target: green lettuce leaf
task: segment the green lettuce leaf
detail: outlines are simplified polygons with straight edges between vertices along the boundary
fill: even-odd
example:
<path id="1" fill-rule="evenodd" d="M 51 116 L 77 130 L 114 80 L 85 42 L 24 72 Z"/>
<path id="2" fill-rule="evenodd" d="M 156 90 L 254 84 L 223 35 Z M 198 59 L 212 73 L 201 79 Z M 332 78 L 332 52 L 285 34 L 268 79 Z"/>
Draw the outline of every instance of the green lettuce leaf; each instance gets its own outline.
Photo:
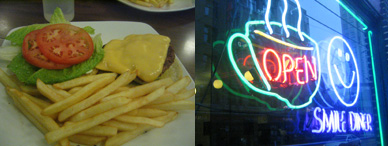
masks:
<path id="1" fill-rule="evenodd" d="M 65 19 L 63 14 L 60 8 L 56 8 L 50 20 L 50 23 L 44 24 L 34 24 L 27 26 L 21 28 L 13 32 L 4 39 L 11 41 L 12 45 L 22 46 L 23 41 L 25 36 L 29 33 L 35 30 L 42 29 L 42 28 L 51 24 L 64 23 L 70 24 L 69 23 L 71 22 L 69 22 Z M 88 26 L 85 27 L 83 29 L 92 35 L 94 34 L 94 30 L 92 27 Z"/>
<path id="2" fill-rule="evenodd" d="M 21 82 L 25 82 L 25 84 L 28 80 L 28 78 L 38 70 L 41 69 L 37 67 L 30 64 L 23 58 L 22 53 L 21 53 L 15 57 L 10 63 L 7 67 L 14 73 Z"/>
<path id="3" fill-rule="evenodd" d="M 84 27 L 82 28 L 87 32 L 92 35 L 95 33 L 95 29 L 89 26 Z"/>
<path id="4" fill-rule="evenodd" d="M 61 9 L 58 7 L 54 10 L 53 16 L 52 14 L 50 21 L 50 24 L 65 23 L 70 24 L 70 22 L 66 20 Z"/>
<path id="5" fill-rule="evenodd" d="M 93 39 L 95 49 L 93 54 L 88 60 L 76 65 L 74 65 L 68 68 L 59 70 L 54 70 L 39 68 L 34 66 L 30 64 L 23 58 L 22 54 L 20 54 L 14 58 L 11 62 L 7 67 L 15 74 L 20 81 L 26 84 L 31 85 L 35 85 L 38 78 L 42 80 L 45 84 L 51 84 L 68 80 L 78 77 L 93 69 L 104 57 L 104 52 L 102 48 L 103 44 L 101 38 L 101 34 L 97 34 Z"/>
<path id="6" fill-rule="evenodd" d="M 31 24 L 33 25 L 26 26 L 19 29 L 13 32 L 4 39 L 11 41 L 12 44 L 15 45 L 22 46 L 23 41 L 25 36 L 29 33 L 35 30 L 41 29 L 50 24 Z"/>

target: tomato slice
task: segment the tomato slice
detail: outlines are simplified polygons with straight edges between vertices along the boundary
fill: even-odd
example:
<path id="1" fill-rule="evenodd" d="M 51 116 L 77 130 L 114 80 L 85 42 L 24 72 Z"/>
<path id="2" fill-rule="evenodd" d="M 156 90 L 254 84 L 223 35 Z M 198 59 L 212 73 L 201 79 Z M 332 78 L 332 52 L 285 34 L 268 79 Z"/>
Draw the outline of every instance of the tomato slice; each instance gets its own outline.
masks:
<path id="1" fill-rule="evenodd" d="M 45 27 L 41 29 L 39 34 L 37 36 L 37 42 L 40 50 L 43 54 L 45 56 L 50 60 L 57 63 L 64 64 L 77 64 L 82 62 L 90 58 L 94 51 L 94 47 L 92 39 L 86 31 L 81 28 L 68 24 L 54 24 Z"/>
<path id="2" fill-rule="evenodd" d="M 55 63 L 51 61 L 46 57 L 42 54 L 36 41 L 36 37 L 40 30 L 35 30 L 26 35 L 26 36 L 23 41 L 22 50 L 23 57 L 24 57 L 26 61 L 33 65 L 41 68 L 52 69 L 63 69 L 68 67 L 72 65 L 66 64 L 61 64 Z"/>

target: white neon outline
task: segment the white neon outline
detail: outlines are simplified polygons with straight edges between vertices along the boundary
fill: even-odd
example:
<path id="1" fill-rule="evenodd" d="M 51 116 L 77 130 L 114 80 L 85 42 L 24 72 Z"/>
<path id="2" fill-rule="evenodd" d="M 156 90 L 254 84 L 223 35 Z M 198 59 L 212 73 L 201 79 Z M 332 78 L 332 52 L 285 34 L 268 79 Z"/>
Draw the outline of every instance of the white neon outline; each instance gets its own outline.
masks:
<path id="1" fill-rule="evenodd" d="M 347 107 L 353 106 L 357 101 L 358 100 L 360 84 L 359 74 L 356 60 L 352 50 L 346 40 L 339 36 L 336 36 L 332 38 L 329 44 L 328 49 L 327 62 L 329 75 L 331 83 L 332 86 L 337 97 L 340 101 L 341 103 Z M 330 60 L 330 53 L 332 46 L 332 44 L 335 39 L 339 39 L 343 41 L 346 45 L 349 50 L 349 51 L 353 58 L 353 63 L 354 61 L 357 77 L 357 87 L 356 96 L 353 102 L 349 103 L 347 103 L 342 99 L 337 90 L 334 83 L 331 71 Z"/>
<path id="2" fill-rule="evenodd" d="M 343 53 L 341 49 L 338 49 L 338 56 L 341 57 L 342 57 Z"/>
<path id="3" fill-rule="evenodd" d="M 367 128 L 368 126 L 367 131 L 371 130 L 369 131 L 373 131 L 372 126 L 370 124 L 372 123 L 372 119 L 370 114 L 367 114 L 367 115 L 366 119 L 368 124 L 367 126 Z"/>
<path id="4" fill-rule="evenodd" d="M 329 117 L 326 113 L 324 109 L 323 111 L 325 112 L 324 114 L 326 118 L 326 120 L 324 117 L 324 122 L 328 122 L 326 124 L 327 129 L 328 128 L 326 132 L 327 133 L 329 133 L 331 130 L 333 133 L 335 126 L 334 115 L 332 110 L 330 110 L 330 112 Z"/>
<path id="5" fill-rule="evenodd" d="M 359 122 L 360 128 L 365 131 L 366 129 L 365 121 L 364 123 L 363 121 L 367 120 L 365 118 L 365 114 L 361 113 L 358 114 L 360 114 L 360 118 L 361 120 L 360 121 L 362 122 Z"/>
<path id="6" fill-rule="evenodd" d="M 341 113 L 341 118 L 340 120 L 341 122 L 342 120 L 343 122 L 341 124 L 342 129 L 343 127 L 342 132 L 346 133 L 344 132 L 346 132 L 345 123 L 346 125 L 346 119 L 344 122 L 343 119 L 344 121 L 344 116 L 345 118 L 344 114 L 347 112 L 343 111 Z"/>
<path id="7" fill-rule="evenodd" d="M 355 131 L 355 129 L 353 125 L 353 120 L 352 115 L 353 117 L 353 112 L 351 111 L 348 112 L 349 118 L 349 125 L 350 131 Z"/>
<path id="8" fill-rule="evenodd" d="M 269 14 L 271 6 L 271 0 L 268 0 L 267 7 L 265 15 L 265 23 L 271 35 L 273 32 L 272 28 L 269 22 Z"/>
<path id="9" fill-rule="evenodd" d="M 346 133 L 346 121 L 345 117 L 346 111 L 328 110 L 327 114 L 324 108 L 316 107 L 314 110 L 314 116 L 315 120 L 319 122 L 319 129 L 312 129 L 312 133 Z M 371 115 L 367 113 L 359 113 L 351 111 L 349 111 L 348 114 L 349 127 L 350 131 L 373 131 L 373 127 L 369 124 L 373 123 Z M 318 116 L 317 112 L 322 112 L 322 119 Z"/>
<path id="10" fill-rule="evenodd" d="M 340 78 L 339 72 L 336 65 L 334 63 L 334 68 L 338 77 L 339 77 L 339 80 L 341 83 L 345 88 L 349 88 L 353 85 L 354 81 L 355 73 L 356 72 L 352 71 L 353 75 L 352 76 L 352 80 L 350 84 L 349 85 L 345 85 L 344 81 L 343 81 L 341 76 Z"/>
<path id="11" fill-rule="evenodd" d="M 347 122 L 345 118 L 346 118 L 346 111 L 329 110 L 326 112 L 325 108 L 316 107 L 314 110 L 314 116 L 315 120 L 319 122 L 319 129 L 312 129 L 312 133 L 346 133 L 346 124 Z M 349 110 L 348 114 L 349 127 L 350 131 L 373 131 L 373 127 L 369 124 L 373 123 L 371 115 L 367 113 L 361 113 L 350 111 Z M 318 116 L 317 112 L 322 112 L 321 116 L 322 118 Z"/>
<path id="12" fill-rule="evenodd" d="M 295 0 L 298 10 L 298 15 L 299 13 L 297 25 L 298 34 L 301 40 L 304 41 L 304 38 L 302 34 L 301 28 L 301 24 L 302 16 L 301 7 L 299 1 L 300 0 Z"/>
<path id="13" fill-rule="evenodd" d="M 284 8 L 285 6 L 282 16 L 282 22 L 283 28 L 286 34 L 286 38 L 289 38 L 290 34 L 287 27 L 286 22 L 285 18 L 286 20 L 286 16 L 288 9 L 288 5 L 287 0 L 284 0 Z"/>
<path id="14" fill-rule="evenodd" d="M 339 119 L 339 115 L 338 111 L 334 110 L 333 112 L 334 116 L 333 114 L 333 120 L 334 126 L 331 132 L 334 133 L 338 132 L 336 131 L 341 132 L 340 128 L 339 130 L 339 121 L 340 123 Z M 338 119 L 338 123 L 337 121 Z"/>
<path id="15" fill-rule="evenodd" d="M 322 124 L 324 124 L 322 119 L 320 119 L 317 115 L 317 113 L 318 109 L 320 113 L 322 111 L 320 107 L 316 107 L 314 110 L 314 118 L 320 123 L 320 127 L 317 131 L 317 129 L 312 129 L 312 133 L 322 133 L 320 132 L 324 131 L 324 126 L 326 126 Z"/>

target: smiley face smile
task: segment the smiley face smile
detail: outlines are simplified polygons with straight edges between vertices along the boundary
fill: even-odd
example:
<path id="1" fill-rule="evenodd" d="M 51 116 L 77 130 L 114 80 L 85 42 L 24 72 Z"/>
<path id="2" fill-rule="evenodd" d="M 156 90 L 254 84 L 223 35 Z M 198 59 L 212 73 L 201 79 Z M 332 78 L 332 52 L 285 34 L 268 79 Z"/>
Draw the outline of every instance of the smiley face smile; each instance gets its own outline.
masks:
<path id="1" fill-rule="evenodd" d="M 353 73 L 352 78 L 352 79 L 349 85 L 346 85 L 343 80 L 339 73 L 337 66 L 337 65 L 334 64 L 334 68 L 341 84 L 346 88 L 348 88 L 352 87 L 352 86 L 354 82 L 355 75 L 355 71 L 352 71 L 352 75 Z"/>
<path id="2" fill-rule="evenodd" d="M 336 72 L 337 76 L 338 77 L 340 82 L 345 88 L 349 88 L 352 87 L 353 83 L 354 83 L 355 71 L 352 71 L 352 79 L 349 85 L 346 85 L 343 80 L 339 72 L 336 64 L 333 65 Z M 348 63 L 350 61 L 350 57 L 349 53 L 346 53 L 345 55 L 345 59 Z M 341 57 L 343 56 L 343 53 L 341 49 L 338 49 L 338 56 Z M 346 74 L 345 77 L 346 79 Z"/>

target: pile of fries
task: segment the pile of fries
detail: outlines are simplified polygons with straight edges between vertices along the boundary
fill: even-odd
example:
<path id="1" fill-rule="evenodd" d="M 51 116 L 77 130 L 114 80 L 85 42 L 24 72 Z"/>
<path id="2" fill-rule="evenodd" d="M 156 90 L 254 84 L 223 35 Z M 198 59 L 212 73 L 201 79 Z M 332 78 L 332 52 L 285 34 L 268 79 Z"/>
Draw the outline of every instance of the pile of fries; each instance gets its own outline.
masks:
<path id="1" fill-rule="evenodd" d="M 174 3 L 174 0 L 129 0 L 130 2 L 143 6 L 150 7 L 161 8 L 167 5 L 170 5 Z"/>
<path id="2" fill-rule="evenodd" d="M 0 81 L 6 88 L 7 93 L 13 100 L 15 105 L 45 136 L 46 141 L 50 144 L 55 143 L 60 146 L 69 146 L 70 142 L 87 145 L 92 145 L 103 143 L 107 146 L 116 146 L 121 145 L 154 128 L 160 128 L 176 118 L 179 110 L 194 110 L 194 102 L 186 100 L 194 95 L 194 89 L 186 89 L 191 81 L 189 77 L 184 77 L 177 81 L 168 78 L 141 85 L 133 86 L 129 85 L 136 77 L 135 73 L 126 72 L 120 75 L 113 73 L 105 73 L 97 74 L 97 70 L 90 74 L 64 82 L 51 85 L 44 83 L 38 79 L 36 86 L 25 86 L 10 76 L 0 69 Z"/>

